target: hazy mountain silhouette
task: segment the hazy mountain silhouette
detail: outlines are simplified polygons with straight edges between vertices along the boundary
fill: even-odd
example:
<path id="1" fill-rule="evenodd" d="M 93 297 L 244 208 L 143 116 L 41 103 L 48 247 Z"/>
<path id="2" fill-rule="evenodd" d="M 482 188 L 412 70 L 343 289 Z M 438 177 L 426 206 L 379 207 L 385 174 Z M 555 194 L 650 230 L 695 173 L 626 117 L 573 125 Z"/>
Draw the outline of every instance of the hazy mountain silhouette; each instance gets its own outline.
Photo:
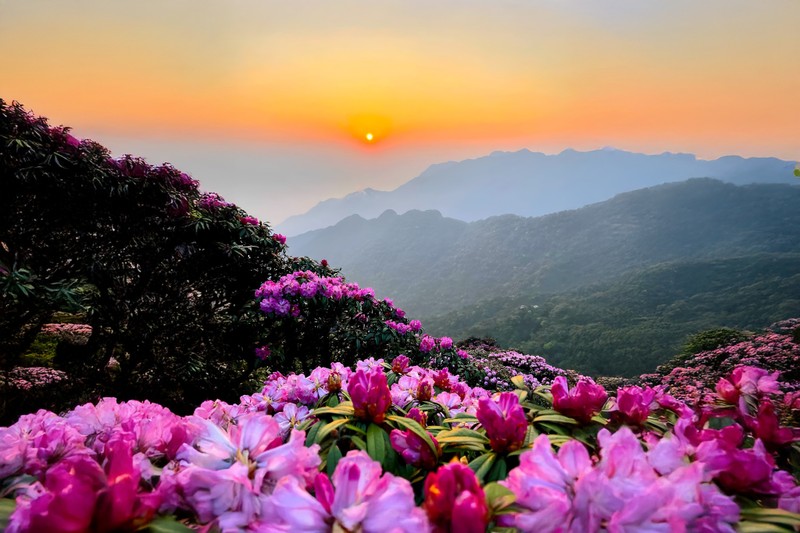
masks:
<path id="1" fill-rule="evenodd" d="M 555 293 L 611 279 L 630 271 L 668 261 L 733 257 L 759 253 L 791 253 L 800 251 L 800 186 L 778 185 L 755 185 L 737 186 L 710 179 L 696 179 L 623 193 L 609 200 L 578 209 L 534 218 L 506 215 L 469 223 L 445 217 L 434 211 L 411 211 L 401 216 L 391 210 L 370 221 L 354 214 L 334 226 L 289 238 L 290 253 L 328 260 L 353 281 L 375 288 L 379 296 L 389 296 L 415 316 L 429 316 L 454 310 L 486 298 Z"/>
<path id="2" fill-rule="evenodd" d="M 697 159 L 694 155 L 669 153 L 649 155 L 607 148 L 583 153 L 569 149 L 554 156 L 525 150 L 515 152 L 497 152 L 476 159 L 432 165 L 419 176 L 392 191 L 364 190 L 350 194 L 342 198 L 323 201 L 304 214 L 290 217 L 276 226 L 277 230 L 291 236 L 332 225 L 351 215 L 374 218 L 389 208 L 401 214 L 413 209 L 423 210 L 434 209 L 440 211 L 444 216 L 466 221 L 474 221 L 501 214 L 514 214 L 522 216 L 538 216 L 583 206 L 608 199 L 617 194 L 664 183 L 680 181 L 695 177 L 709 177 L 735 184 L 764 183 L 793 183 L 793 163 L 773 158 L 747 158 L 728 156 L 709 161 Z"/>

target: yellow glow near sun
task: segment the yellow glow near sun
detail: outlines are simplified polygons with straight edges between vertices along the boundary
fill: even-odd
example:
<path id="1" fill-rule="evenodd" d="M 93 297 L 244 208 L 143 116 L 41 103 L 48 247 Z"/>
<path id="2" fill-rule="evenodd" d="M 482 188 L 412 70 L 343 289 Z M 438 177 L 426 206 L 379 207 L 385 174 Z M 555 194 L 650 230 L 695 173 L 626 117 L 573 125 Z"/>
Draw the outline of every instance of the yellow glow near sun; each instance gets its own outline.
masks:
<path id="1" fill-rule="evenodd" d="M 367 141 L 368 142 L 372 142 L 374 137 L 373 138 L 373 134 L 368 132 L 369 133 L 366 133 L 365 137 Z"/>

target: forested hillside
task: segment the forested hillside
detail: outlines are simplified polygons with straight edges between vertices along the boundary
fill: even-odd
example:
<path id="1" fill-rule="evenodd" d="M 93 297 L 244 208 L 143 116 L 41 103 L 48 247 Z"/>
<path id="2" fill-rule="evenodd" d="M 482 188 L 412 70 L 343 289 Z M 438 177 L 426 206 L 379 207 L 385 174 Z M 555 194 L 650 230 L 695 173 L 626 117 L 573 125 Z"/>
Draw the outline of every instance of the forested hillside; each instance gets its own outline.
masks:
<path id="1" fill-rule="evenodd" d="M 528 353 L 541 354 L 554 364 L 594 375 L 635 375 L 648 372 L 678 352 L 688 336 L 699 331 L 719 327 L 755 330 L 800 310 L 800 253 L 762 254 L 736 258 L 666 263 L 626 275 L 615 281 L 555 295 L 517 297 L 512 299 L 497 297 L 438 316 L 425 318 L 425 323 L 433 333 L 447 332 L 457 338 L 472 336 L 491 336 L 501 344 Z"/>
<path id="2" fill-rule="evenodd" d="M 617 278 L 623 274 L 664 262 L 735 257 L 761 253 L 787 253 L 800 251 L 800 187 L 784 185 L 735 186 L 708 179 L 697 179 L 622 194 L 606 202 L 538 218 L 529 218 L 507 215 L 470 223 L 444 218 L 435 212 L 410 212 L 400 216 L 390 211 L 371 221 L 352 216 L 333 227 L 292 238 L 287 243 L 293 253 L 320 259 L 324 258 L 342 268 L 344 275 L 375 288 L 380 295 L 392 295 L 400 306 L 420 317 L 452 312 L 491 297 L 511 298 L 561 292 Z"/>

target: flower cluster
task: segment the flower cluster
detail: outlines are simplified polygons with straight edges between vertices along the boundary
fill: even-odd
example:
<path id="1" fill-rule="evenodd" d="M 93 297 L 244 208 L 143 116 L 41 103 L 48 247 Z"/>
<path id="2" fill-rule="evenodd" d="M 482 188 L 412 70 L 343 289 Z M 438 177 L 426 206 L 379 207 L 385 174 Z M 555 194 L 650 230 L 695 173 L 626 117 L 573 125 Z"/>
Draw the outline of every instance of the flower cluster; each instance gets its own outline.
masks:
<path id="1" fill-rule="evenodd" d="M 226 201 L 219 195 L 215 193 L 204 193 L 199 199 L 197 204 L 200 209 L 207 211 L 213 211 L 234 206 L 233 204 Z"/>
<path id="2" fill-rule="evenodd" d="M 260 392 L 242 397 L 238 404 L 207 400 L 190 415 L 182 417 L 155 403 L 107 399 L 77 407 L 63 416 L 44 411 L 22 417 L 12 426 L 0 429 L 0 486 L 16 503 L 7 529 L 12 532 L 51 530 L 96 531 L 134 530 L 164 516 L 180 516 L 196 527 L 226 531 L 484 531 L 497 526 L 525 531 L 733 531 L 757 512 L 740 506 L 744 500 L 787 511 L 778 515 L 783 523 L 800 524 L 800 490 L 785 460 L 786 447 L 800 440 L 798 429 L 781 426 L 771 406 L 778 377 L 759 368 L 736 368 L 717 383 L 714 404 L 693 409 L 659 388 L 632 386 L 621 388 L 614 399 L 588 377 L 571 384 L 561 375 L 548 388 L 493 393 L 467 384 L 447 369 L 422 368 L 401 354 L 390 362 L 372 358 L 359 361 L 353 369 L 337 363 L 302 374 L 271 374 Z M 546 405 L 529 402 L 530 393 L 553 400 Z"/>
<path id="3" fill-rule="evenodd" d="M 0 386 L 5 386 L 7 383 L 10 388 L 22 391 L 30 391 L 47 387 L 58 384 L 67 379 L 67 374 L 62 371 L 45 367 L 15 367 L 4 375 L 0 374 Z"/>
<path id="4" fill-rule="evenodd" d="M 506 480 L 500 482 L 515 494 L 519 511 L 503 517 L 503 524 L 527 531 L 597 531 L 605 527 L 609 531 L 706 531 L 735 532 L 734 525 L 739 520 L 739 508 L 732 498 L 708 481 L 704 464 L 698 462 L 686 464 L 681 451 L 667 444 L 644 451 L 641 443 L 629 428 L 624 427 L 613 434 L 604 429 L 599 432 L 600 460 L 594 463 L 584 445 L 577 441 L 568 441 L 554 454 L 548 435 L 541 435 L 534 441 L 533 448 L 520 456 L 520 466 L 512 470 Z"/>
<path id="5" fill-rule="evenodd" d="M 60 341 L 75 345 L 86 345 L 92 333 L 92 326 L 85 324 L 59 323 L 51 323 L 42 325 L 41 334 L 54 337 Z"/>
<path id="6" fill-rule="evenodd" d="M 643 382 L 653 385 L 662 385 L 669 389 L 672 395 L 693 405 L 709 402 L 714 396 L 716 386 L 719 379 L 731 373 L 736 367 L 743 366 L 757 367 L 771 373 L 780 372 L 779 389 L 783 392 L 795 392 L 800 382 L 800 346 L 790 333 L 793 321 L 785 321 L 771 327 L 782 333 L 771 331 L 757 335 L 745 341 L 696 354 L 681 362 L 681 366 L 671 369 L 668 374 L 649 374 L 641 377 Z"/>

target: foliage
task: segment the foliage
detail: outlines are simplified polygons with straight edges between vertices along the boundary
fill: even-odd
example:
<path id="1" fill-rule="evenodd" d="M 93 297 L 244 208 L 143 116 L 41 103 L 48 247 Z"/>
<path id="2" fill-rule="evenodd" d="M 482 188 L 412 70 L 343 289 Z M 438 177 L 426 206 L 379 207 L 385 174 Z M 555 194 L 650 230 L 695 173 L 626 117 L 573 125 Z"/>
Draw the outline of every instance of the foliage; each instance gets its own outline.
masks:
<path id="1" fill-rule="evenodd" d="M 676 263 L 721 260 L 765 254 L 796 254 L 800 247 L 800 187 L 796 185 L 758 185 L 736 186 L 709 179 L 696 179 L 633 191 L 586 207 L 535 218 L 501 215 L 470 223 L 443 217 L 434 211 L 411 211 L 400 215 L 386 214 L 372 221 L 351 217 L 331 227 L 291 238 L 290 251 L 332 261 L 349 278 L 393 296 L 398 304 L 432 328 L 431 318 L 461 312 L 493 298 L 517 303 L 504 309 L 510 313 L 515 306 L 541 304 L 540 300 L 550 295 L 610 282 L 660 264 L 666 269 Z M 703 292 L 703 275 L 697 283 L 686 277 L 676 287 L 664 286 L 665 290 L 693 289 L 684 298 Z M 462 337 L 456 330 L 438 326 L 432 332 Z M 745 179 L 755 181 L 763 176 L 753 170 Z M 782 279 L 792 275 L 784 270 L 779 274 Z M 718 321 L 700 330 L 725 324 Z M 492 330 L 479 333 L 496 336 Z M 760 306 L 757 300 L 748 305 Z M 479 318 L 491 317 L 489 312 Z"/>
<path id="2" fill-rule="evenodd" d="M 0 428 L 0 484 L 3 497 L 0 507 L 11 533 L 59 528 L 97 532 L 141 528 L 174 531 L 197 527 L 230 531 L 356 531 L 483 531 L 489 529 L 604 531 L 608 530 L 643 531 L 677 529 L 719 531 L 790 531 L 800 525 L 800 487 L 797 483 L 800 430 L 779 424 L 781 386 L 774 375 L 756 367 L 738 366 L 717 383 L 715 394 L 693 409 L 658 387 L 624 387 L 612 398 L 588 377 L 571 385 L 560 375 L 551 386 L 528 387 L 517 377 L 518 390 L 494 393 L 468 385 L 449 372 L 408 365 L 408 359 L 386 363 L 379 360 L 358 361 L 354 370 L 336 362 L 305 374 L 272 374 L 260 392 L 241 398 L 238 404 L 206 400 L 191 416 L 181 417 L 154 403 L 108 399 L 76 407 L 61 417 L 43 410 L 20 418 L 12 427 Z"/>
<path id="3" fill-rule="evenodd" d="M 43 118 L 34 117 L 17 104 L 0 101 L 0 242 L 0 367 L 11 369 L 55 311 L 82 309 L 93 332 L 86 345 L 63 345 L 56 364 L 69 369 L 73 379 L 82 382 L 82 398 L 94 398 L 111 393 L 126 398 L 152 398 L 180 410 L 187 410 L 210 394 L 233 400 L 242 392 L 241 385 L 255 369 L 253 353 L 265 336 L 264 319 L 251 299 L 253 291 L 263 279 L 277 278 L 298 266 L 330 273 L 328 269 L 307 259 L 295 259 L 285 256 L 285 238 L 271 233 L 269 227 L 213 193 L 202 193 L 194 179 L 167 164 L 156 167 L 130 155 L 113 160 L 105 148 L 89 140 L 77 140 L 66 128 L 50 127 Z"/>
<path id="4" fill-rule="evenodd" d="M 454 337 L 493 335 L 500 345 L 514 347 L 519 351 L 543 355 L 553 364 L 593 375 L 620 375 L 632 377 L 651 370 L 681 352 L 687 337 L 698 332 L 725 327 L 730 329 L 753 330 L 795 313 L 800 303 L 800 274 L 796 271 L 800 256 L 794 253 L 777 255 L 770 254 L 715 260 L 686 261 L 665 264 L 622 276 L 618 281 L 593 285 L 577 291 L 557 294 L 507 299 L 499 297 L 437 317 L 425 319 L 426 327 L 433 332 L 447 331 Z"/>
<path id="5" fill-rule="evenodd" d="M 669 387 L 671 393 L 678 398 L 691 404 L 702 403 L 715 394 L 714 387 L 722 377 L 732 372 L 735 367 L 743 365 L 752 365 L 770 372 L 779 372 L 783 390 L 787 392 L 786 405 L 793 405 L 800 379 L 800 344 L 793 334 L 800 328 L 800 319 L 789 319 L 774 324 L 765 332 L 757 334 L 740 342 L 735 342 L 688 356 L 682 356 L 678 364 L 671 363 L 658 368 L 656 373 L 641 375 L 641 381 L 651 384 L 661 384 Z"/>
<path id="6" fill-rule="evenodd" d="M 717 328 L 700 332 L 690 336 L 683 346 L 682 353 L 688 355 L 692 355 L 704 351 L 712 350 L 722 346 L 739 343 L 747 339 L 748 335 L 743 332 L 728 328 Z"/>

